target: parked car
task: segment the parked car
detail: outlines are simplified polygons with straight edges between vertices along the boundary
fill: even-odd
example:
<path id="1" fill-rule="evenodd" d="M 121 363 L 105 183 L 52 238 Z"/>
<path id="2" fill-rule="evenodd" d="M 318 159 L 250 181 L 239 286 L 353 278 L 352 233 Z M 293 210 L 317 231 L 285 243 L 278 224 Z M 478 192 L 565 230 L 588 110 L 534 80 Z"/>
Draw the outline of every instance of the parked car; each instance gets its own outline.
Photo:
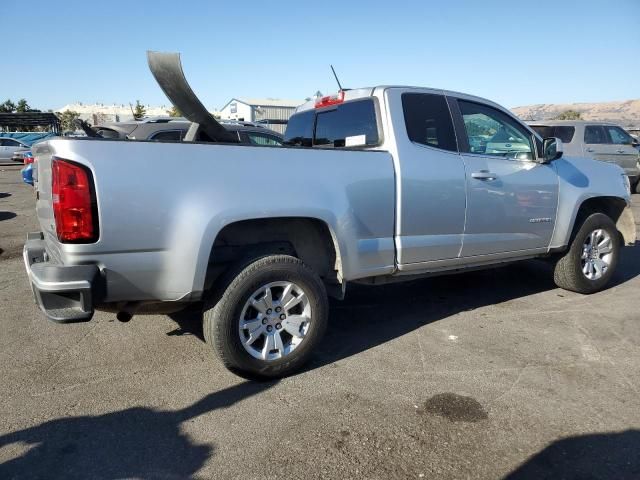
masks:
<path id="1" fill-rule="evenodd" d="M 620 126 L 611 123 L 592 121 L 583 121 L 569 120 L 563 121 L 558 120 L 554 121 L 545 121 L 529 122 L 530 126 L 542 136 L 551 135 L 562 139 L 566 155 L 591 157 L 596 160 L 618 164 L 623 168 L 629 177 L 633 191 L 640 193 L 639 183 L 640 177 L 640 153 L 636 147 L 639 143 Z"/>
<path id="2" fill-rule="evenodd" d="M 21 175 L 24 183 L 28 184 L 32 186 L 34 185 L 33 174 L 33 166 L 35 159 L 31 151 L 27 151 L 22 153 L 24 167 L 21 171 Z"/>
<path id="3" fill-rule="evenodd" d="M 176 311 L 201 301 L 204 337 L 229 369 L 249 376 L 278 377 L 299 369 L 318 345 L 327 326 L 329 310 L 327 295 L 342 299 L 352 283 L 375 285 L 541 257 L 551 261 L 556 285 L 585 295 L 605 288 L 613 276 L 624 244 L 635 244 L 636 234 L 627 176 L 618 165 L 563 155 L 561 140 L 541 137 L 506 109 L 479 97 L 437 89 L 381 86 L 343 91 L 299 107 L 288 123 L 284 147 L 240 145 L 203 109 L 192 115 L 211 141 L 191 143 L 192 131 L 184 143 L 54 139 L 37 145 L 37 214 L 41 230 L 28 235 L 24 250 L 25 267 L 38 304 L 47 317 L 58 322 L 89 321 L 96 308 L 117 312 L 120 320 L 129 320 L 134 313 Z M 513 157 L 470 151 L 469 131 L 497 125 L 513 133 L 529 148 Z M 182 73 L 178 57 L 160 53 L 149 61 L 152 67 L 171 74 L 159 81 L 176 107 L 185 112 L 194 102 L 194 93 L 176 97 L 188 87 L 165 87 Z"/>
<path id="4" fill-rule="evenodd" d="M 100 137 L 109 138 L 139 140 L 153 140 L 182 141 L 192 123 L 184 118 L 166 117 L 153 117 L 141 121 L 105 123 L 92 128 Z M 282 145 L 282 135 L 274 131 L 257 124 L 247 122 L 221 121 L 220 124 L 228 131 L 234 134 L 239 139 L 240 143 L 259 145 Z"/>
<path id="5" fill-rule="evenodd" d="M 15 152 L 14 152 L 11 158 L 11 160 L 15 162 L 24 163 L 24 154 L 31 151 L 27 150 L 20 150 Z"/>
<path id="6" fill-rule="evenodd" d="M 7 137 L 0 137 L 0 160 L 13 160 L 14 154 L 27 150 L 30 148 L 27 144 L 16 139 L 11 138 Z"/>

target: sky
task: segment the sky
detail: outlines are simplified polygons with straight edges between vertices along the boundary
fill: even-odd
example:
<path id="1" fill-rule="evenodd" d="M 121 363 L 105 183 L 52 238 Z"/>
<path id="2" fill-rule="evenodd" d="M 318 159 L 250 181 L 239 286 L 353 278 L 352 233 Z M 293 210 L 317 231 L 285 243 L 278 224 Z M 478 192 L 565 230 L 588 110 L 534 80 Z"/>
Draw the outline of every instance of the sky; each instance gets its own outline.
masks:
<path id="1" fill-rule="evenodd" d="M 328 65 L 333 64 L 345 89 L 385 84 L 435 87 L 478 95 L 510 107 L 540 103 L 596 102 L 640 98 L 640 0 L 534 0 L 346 1 L 252 1 L 128 0 L 82 1 L 0 0 L 0 18 L 10 19 L 11 30 L 4 30 L 4 61 L 0 62 L 0 100 L 26 98 L 33 108 L 56 110 L 70 102 L 133 103 L 138 99 L 145 104 L 166 105 L 170 104 L 147 69 L 146 50 L 180 51 L 186 78 L 208 109 L 220 108 L 233 97 L 304 99 L 319 90 L 327 95 L 338 90 Z"/>

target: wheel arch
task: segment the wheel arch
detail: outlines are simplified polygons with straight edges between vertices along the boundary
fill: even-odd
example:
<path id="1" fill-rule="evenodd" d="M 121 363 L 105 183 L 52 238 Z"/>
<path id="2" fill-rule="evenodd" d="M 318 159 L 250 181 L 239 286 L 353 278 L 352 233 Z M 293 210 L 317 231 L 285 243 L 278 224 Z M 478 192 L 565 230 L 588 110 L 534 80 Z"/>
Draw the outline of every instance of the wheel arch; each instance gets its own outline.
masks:
<path id="1" fill-rule="evenodd" d="M 326 220 L 314 217 L 259 217 L 232 221 L 221 227 L 213 239 L 209 251 L 204 289 L 209 290 L 217 278 L 233 264 L 243 258 L 270 253 L 281 253 L 293 255 L 299 258 L 319 275 L 327 285 L 336 285 L 342 283 L 343 272 L 340 246 L 335 232 Z"/>
<path id="2" fill-rule="evenodd" d="M 582 200 L 573 217 L 571 227 L 568 231 L 572 233 L 567 239 L 566 245 L 570 244 L 573 238 L 585 219 L 590 215 L 594 213 L 602 213 L 610 217 L 615 224 L 623 244 L 631 245 L 635 244 L 636 238 L 636 228 L 634 218 L 631 209 L 624 198 L 613 196 L 596 196 Z"/>

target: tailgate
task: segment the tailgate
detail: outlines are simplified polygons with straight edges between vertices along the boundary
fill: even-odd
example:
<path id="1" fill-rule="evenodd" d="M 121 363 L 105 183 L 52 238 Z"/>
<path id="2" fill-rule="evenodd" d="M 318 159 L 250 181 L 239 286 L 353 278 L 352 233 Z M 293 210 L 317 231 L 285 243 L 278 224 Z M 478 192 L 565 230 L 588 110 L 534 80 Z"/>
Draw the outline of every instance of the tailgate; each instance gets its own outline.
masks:
<path id="1" fill-rule="evenodd" d="M 34 186 L 36 190 L 36 208 L 37 218 L 48 246 L 51 240 L 57 242 L 52 203 L 52 196 L 51 163 L 53 155 L 53 148 L 49 140 L 44 142 L 40 142 L 33 146 L 32 152 L 34 156 Z"/>

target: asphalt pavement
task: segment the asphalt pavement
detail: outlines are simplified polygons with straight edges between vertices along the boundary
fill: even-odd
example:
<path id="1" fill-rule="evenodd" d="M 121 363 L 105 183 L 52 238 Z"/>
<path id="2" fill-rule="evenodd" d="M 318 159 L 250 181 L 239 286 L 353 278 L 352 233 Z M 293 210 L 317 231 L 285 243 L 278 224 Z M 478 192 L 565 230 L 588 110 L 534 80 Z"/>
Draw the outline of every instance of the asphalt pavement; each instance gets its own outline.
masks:
<path id="1" fill-rule="evenodd" d="M 199 316 L 195 311 L 168 316 L 137 316 L 124 325 L 108 313 L 97 313 L 91 323 L 58 325 L 46 320 L 34 304 L 20 255 L 26 232 L 37 230 L 33 190 L 20 182 L 19 167 L 0 167 L 0 479 L 240 478 L 245 479 L 319 478 L 370 479 L 419 478 L 640 478 L 640 247 L 626 248 L 612 287 L 595 295 L 584 296 L 555 288 L 548 264 L 533 260 L 502 268 L 379 287 L 349 288 L 346 302 L 332 302 L 328 335 L 309 367 L 300 374 L 275 382 L 249 382 L 226 371 L 203 341 Z M 640 196 L 636 196 L 635 215 L 640 220 Z"/>

